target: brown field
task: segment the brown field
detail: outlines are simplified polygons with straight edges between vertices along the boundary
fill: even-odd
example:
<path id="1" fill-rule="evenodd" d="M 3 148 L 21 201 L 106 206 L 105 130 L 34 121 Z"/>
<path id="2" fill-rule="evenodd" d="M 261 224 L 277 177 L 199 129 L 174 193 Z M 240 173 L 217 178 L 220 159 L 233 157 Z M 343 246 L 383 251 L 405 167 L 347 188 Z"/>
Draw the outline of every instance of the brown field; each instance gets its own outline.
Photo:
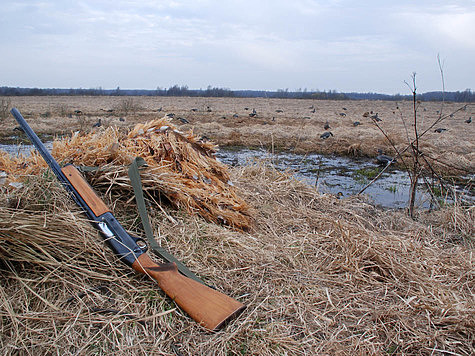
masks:
<path id="1" fill-rule="evenodd" d="M 272 168 L 263 161 L 243 167 L 219 167 L 198 155 L 195 140 L 162 141 L 167 137 L 163 132 L 141 141 L 154 142 L 160 147 L 175 143 L 172 150 L 183 163 L 176 176 L 161 171 L 154 175 L 150 166 L 141 173 L 147 194 L 147 205 L 156 240 L 211 286 L 248 306 L 246 310 L 222 330 L 213 334 L 196 323 L 159 289 L 155 281 L 135 273 L 119 261 L 56 180 L 38 164 L 16 185 L 0 184 L 0 355 L 403 355 L 472 355 L 475 348 L 475 324 L 474 207 L 453 202 L 435 211 L 417 211 L 413 220 L 403 211 L 381 210 L 359 196 L 342 199 L 320 191 Z M 73 97 L 10 98 L 35 130 L 44 135 L 96 130 L 91 127 L 100 117 L 105 126 L 116 125 L 126 128 L 171 112 L 191 122 L 182 126 L 177 118 L 172 121 L 184 131 L 190 128 L 222 145 L 262 146 L 271 149 L 289 148 L 301 152 L 334 152 L 353 155 L 374 155 L 377 147 L 390 149 L 379 130 L 362 114 L 366 111 L 378 112 L 385 128 L 399 148 L 406 145 L 403 125 L 397 115 L 396 102 L 344 102 L 293 100 L 176 98 L 133 98 L 125 113 L 123 103 L 131 98 Z M 88 174 L 89 181 L 129 232 L 144 237 L 129 180 L 124 177 L 128 162 L 107 158 L 114 153 L 100 148 L 113 146 L 102 137 L 111 128 L 96 135 L 83 135 L 86 149 L 77 149 L 77 160 L 105 158 L 100 170 Z M 185 170 L 225 177 L 226 190 L 216 190 L 217 180 L 202 182 L 209 193 L 199 196 L 195 184 L 181 183 L 192 192 L 184 198 L 191 202 L 217 202 L 218 213 L 222 215 L 224 197 L 233 199 L 237 208 L 248 207 L 249 229 L 233 229 L 205 216 L 204 212 L 177 207 L 162 199 Z M 469 107 L 442 123 L 449 130 L 439 135 L 429 131 L 423 150 L 473 173 L 473 124 L 463 123 L 473 113 Z M 437 118 L 438 103 L 421 103 L 421 126 Z M 18 173 L 30 165 L 2 155 L 0 162 Z M 14 118 L 7 119 L 1 129 L 5 138 L 16 134 Z M 323 141 L 319 137 L 327 119 L 335 136 Z M 411 117 L 410 102 L 399 104 L 403 117 Z M 444 112 L 456 111 L 461 105 L 445 104 Z M 121 157 L 127 158 L 127 146 L 120 143 Z M 91 136 L 103 144 L 91 148 Z M 257 118 L 248 117 L 253 108 L 259 113 Z M 362 126 L 353 127 L 354 120 L 362 121 Z"/>
<path id="2" fill-rule="evenodd" d="M 370 157 L 376 156 L 378 147 L 391 155 L 396 154 L 388 141 L 369 117 L 362 117 L 365 112 L 376 113 L 383 120 L 379 123 L 399 151 L 407 148 L 408 140 L 402 117 L 409 132 L 409 137 L 413 140 L 413 102 L 364 101 L 327 101 L 288 99 L 242 98 L 139 97 L 11 97 L 11 105 L 18 108 L 38 132 L 54 134 L 66 134 L 74 130 L 90 130 L 100 117 L 104 126 L 114 125 L 128 128 L 139 122 L 143 122 L 171 113 L 188 120 L 189 124 L 182 124 L 177 118 L 172 121 L 183 131 L 193 129 L 196 134 L 206 136 L 219 145 L 264 147 L 270 150 L 291 150 L 296 153 L 317 152 Z M 454 103 L 423 102 L 418 105 L 418 129 L 420 134 L 432 125 L 441 113 L 447 118 L 427 132 L 421 139 L 420 146 L 433 165 L 443 171 L 450 171 L 465 174 L 475 172 L 475 123 L 468 124 L 464 121 L 475 116 L 475 105 Z M 11 116 L 5 123 L 0 135 L 8 137 L 14 134 L 15 121 Z M 327 121 L 334 136 L 324 141 L 319 136 L 325 131 L 323 127 Z M 443 133 L 434 133 L 435 128 L 447 128 Z M 257 117 L 248 117 L 254 108 L 257 113 Z M 82 111 L 80 115 L 74 114 L 75 109 Z M 354 121 L 359 121 L 361 125 L 354 127 Z"/>

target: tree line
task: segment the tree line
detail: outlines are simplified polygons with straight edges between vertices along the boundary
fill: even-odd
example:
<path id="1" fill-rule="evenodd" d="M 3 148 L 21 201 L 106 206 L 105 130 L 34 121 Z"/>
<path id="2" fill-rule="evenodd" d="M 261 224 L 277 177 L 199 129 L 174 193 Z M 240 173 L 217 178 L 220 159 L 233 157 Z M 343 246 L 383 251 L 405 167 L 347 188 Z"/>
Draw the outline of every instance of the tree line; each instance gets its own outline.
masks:
<path id="1" fill-rule="evenodd" d="M 205 89 L 190 89 L 185 85 L 175 85 L 168 88 L 162 88 L 158 87 L 154 90 L 142 89 L 122 89 L 118 87 L 114 89 L 92 88 L 88 89 L 78 88 L 62 89 L 64 88 L 40 88 L 0 87 L 0 96 L 48 96 L 52 95 L 69 96 L 75 96 L 79 95 L 86 96 L 178 96 L 201 97 L 256 97 L 279 98 L 302 99 L 329 100 L 390 100 L 395 101 L 412 100 L 412 95 L 368 93 L 358 93 L 354 92 L 348 93 L 337 92 L 336 90 L 322 91 L 310 91 L 306 89 L 300 89 L 293 91 L 286 89 L 279 89 L 275 91 L 255 90 L 233 90 L 226 88 L 222 88 L 209 86 Z M 429 101 L 475 102 L 475 93 L 469 89 L 462 91 L 448 92 L 436 91 L 417 94 L 417 100 Z"/>

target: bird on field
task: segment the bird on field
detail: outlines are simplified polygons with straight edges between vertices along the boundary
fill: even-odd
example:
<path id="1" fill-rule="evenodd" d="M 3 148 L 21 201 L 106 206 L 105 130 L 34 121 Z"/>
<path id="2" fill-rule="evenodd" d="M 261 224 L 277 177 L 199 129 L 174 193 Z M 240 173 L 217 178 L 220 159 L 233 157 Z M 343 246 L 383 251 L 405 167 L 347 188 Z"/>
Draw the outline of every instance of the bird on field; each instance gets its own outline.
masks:
<path id="1" fill-rule="evenodd" d="M 169 113 L 165 115 L 170 118 L 174 118 L 175 116 L 175 114 L 173 113 Z"/>
<path id="2" fill-rule="evenodd" d="M 330 126 L 328 121 L 326 121 L 324 125 L 324 129 L 326 130 L 330 129 Z"/>
<path id="3" fill-rule="evenodd" d="M 469 117 L 469 119 L 465 120 L 465 123 L 469 123 L 468 124 L 472 122 L 472 117 Z"/>
<path id="4" fill-rule="evenodd" d="M 326 132 L 325 132 L 319 137 L 322 139 L 326 139 L 330 137 L 331 136 L 333 136 L 332 132 L 328 131 Z"/>
<path id="5" fill-rule="evenodd" d="M 95 127 L 100 127 L 102 124 L 101 119 L 100 117 L 96 123 L 92 125 L 93 129 Z"/>
<path id="6" fill-rule="evenodd" d="M 311 113 L 315 113 L 316 111 L 316 109 L 314 107 L 311 111 Z"/>
<path id="7" fill-rule="evenodd" d="M 124 122 L 125 120 L 125 118 L 121 117 L 119 119 L 120 122 Z"/>
<path id="8" fill-rule="evenodd" d="M 395 158 L 385 155 L 384 155 L 382 150 L 378 148 L 378 152 L 379 154 L 376 158 L 377 163 L 380 165 L 384 165 L 384 166 L 388 165 L 392 163 L 396 163 L 397 162 Z"/>
<path id="9" fill-rule="evenodd" d="M 346 117 L 346 113 L 340 113 L 338 114 L 342 117 Z"/>
<path id="10" fill-rule="evenodd" d="M 369 117 L 370 113 L 369 112 L 365 112 L 363 115 L 363 117 Z"/>
<path id="11" fill-rule="evenodd" d="M 281 109 L 277 109 L 276 112 L 279 113 L 283 113 L 283 110 Z"/>
<path id="12" fill-rule="evenodd" d="M 377 122 L 382 121 L 380 117 L 379 119 L 378 113 L 375 114 L 369 117 L 371 118 L 371 119 Z"/>
<path id="13" fill-rule="evenodd" d="M 362 124 L 358 121 L 354 121 L 356 122 L 353 122 L 353 126 L 356 127 Z"/>
<path id="14" fill-rule="evenodd" d="M 188 124 L 189 122 L 187 119 L 180 117 L 175 118 L 180 121 L 180 122 L 184 124 Z"/>
<path id="15" fill-rule="evenodd" d="M 24 129 L 20 126 L 18 126 L 14 128 L 13 131 L 17 131 L 22 132 L 24 133 Z"/>
<path id="16" fill-rule="evenodd" d="M 82 113 L 82 111 L 80 110 L 76 110 L 73 112 L 77 115 L 81 115 Z"/>
<path id="17" fill-rule="evenodd" d="M 438 128 L 434 130 L 434 132 L 439 133 L 441 133 L 447 130 L 448 129 L 442 128 Z"/>
<path id="18" fill-rule="evenodd" d="M 233 116 L 233 118 L 238 118 L 239 116 L 236 112 Z"/>

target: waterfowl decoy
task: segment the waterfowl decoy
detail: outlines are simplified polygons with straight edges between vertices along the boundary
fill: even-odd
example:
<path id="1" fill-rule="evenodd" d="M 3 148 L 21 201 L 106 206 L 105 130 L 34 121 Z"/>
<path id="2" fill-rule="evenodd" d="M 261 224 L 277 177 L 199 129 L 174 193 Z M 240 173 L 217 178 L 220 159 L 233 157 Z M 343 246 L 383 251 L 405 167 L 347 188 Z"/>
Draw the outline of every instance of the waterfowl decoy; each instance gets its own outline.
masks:
<path id="1" fill-rule="evenodd" d="M 180 122 L 184 124 L 188 124 L 190 122 L 186 119 L 181 117 L 177 117 L 177 120 L 181 121 Z"/>
<path id="2" fill-rule="evenodd" d="M 378 113 L 375 114 L 369 117 L 371 118 L 371 119 L 377 122 L 381 121 L 383 121 L 379 118 Z"/>
<path id="3" fill-rule="evenodd" d="M 380 165 L 384 165 L 384 166 L 388 165 L 392 163 L 396 163 L 397 162 L 395 158 L 385 155 L 384 155 L 382 150 L 378 148 L 378 152 L 379 154 L 376 158 L 377 163 Z"/>
<path id="4" fill-rule="evenodd" d="M 332 132 L 328 131 L 326 132 L 325 132 L 319 137 L 322 139 L 326 139 L 330 137 L 331 136 L 333 136 Z"/>
<path id="5" fill-rule="evenodd" d="M 92 125 L 93 129 L 95 127 L 100 127 L 102 124 L 101 119 L 100 117 L 96 123 Z"/>

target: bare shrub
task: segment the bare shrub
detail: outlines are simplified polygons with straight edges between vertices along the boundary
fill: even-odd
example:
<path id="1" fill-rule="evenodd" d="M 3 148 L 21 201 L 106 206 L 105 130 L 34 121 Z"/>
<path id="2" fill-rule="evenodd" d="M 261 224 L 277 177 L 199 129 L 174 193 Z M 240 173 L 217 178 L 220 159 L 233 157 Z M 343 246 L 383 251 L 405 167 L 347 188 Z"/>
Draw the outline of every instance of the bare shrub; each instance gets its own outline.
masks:
<path id="1" fill-rule="evenodd" d="M 118 105 L 117 106 L 116 110 L 120 112 L 125 115 L 130 114 L 128 113 L 135 114 L 141 109 L 141 108 L 139 104 L 132 98 L 131 97 L 127 97 L 127 98 L 122 99 Z"/>
<path id="2" fill-rule="evenodd" d="M 4 122 L 8 116 L 9 110 L 11 106 L 11 100 L 6 98 L 2 98 L 0 101 L 0 123 Z"/>

